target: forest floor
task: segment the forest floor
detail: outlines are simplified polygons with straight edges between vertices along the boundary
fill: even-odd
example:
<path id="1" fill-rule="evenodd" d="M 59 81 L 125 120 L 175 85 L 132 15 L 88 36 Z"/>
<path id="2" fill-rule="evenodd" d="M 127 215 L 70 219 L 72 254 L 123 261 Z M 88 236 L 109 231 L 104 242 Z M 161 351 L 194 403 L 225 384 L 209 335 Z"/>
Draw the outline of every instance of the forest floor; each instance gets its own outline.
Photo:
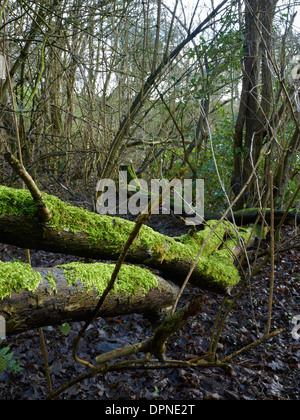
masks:
<path id="1" fill-rule="evenodd" d="M 299 235 L 291 225 L 282 229 L 281 243 L 289 242 L 285 245 L 286 250 L 277 255 L 275 266 L 275 281 L 272 329 L 285 328 L 284 332 L 267 343 L 242 354 L 233 360 L 230 369 L 212 368 L 190 369 L 148 370 L 144 369 L 124 372 L 110 372 L 85 381 L 74 386 L 60 395 L 59 399 L 119 400 L 124 399 L 141 400 L 201 400 L 205 399 L 220 400 L 300 400 L 300 341 L 292 337 L 293 317 L 300 314 L 300 268 Z M 266 264 L 252 282 L 227 320 L 218 347 L 219 358 L 232 353 L 254 341 L 265 333 L 268 308 L 270 265 Z M 23 369 L 21 373 L 4 372 L 0 378 L 0 400 L 28 400 L 45 399 L 48 393 L 38 331 L 30 331 L 7 338 L 6 342 Z M 144 340 L 151 334 L 151 324 L 140 315 L 131 315 L 123 317 L 95 320 L 88 330 L 79 347 L 79 356 L 88 360 L 103 352 Z M 168 342 L 167 357 L 180 360 L 186 360 L 203 355 L 208 349 L 214 321 L 223 297 L 207 293 L 203 311 L 198 317 L 193 319 L 177 334 L 172 336 Z M 47 348 L 52 381 L 54 390 L 85 371 L 84 367 L 75 363 L 72 358 L 72 343 L 82 323 L 72 323 L 68 337 L 62 334 L 60 327 L 46 327 L 44 331 Z M 155 229 L 167 235 L 178 236 L 186 231 L 186 227 L 180 222 L 169 216 L 154 216 L 149 224 Z M 32 251 L 32 265 L 49 267 L 81 259 L 58 254 L 54 254 L 41 251 Z M 0 261 L 9 261 L 16 259 L 25 261 L 24 251 L 14 247 L 0 244 Z M 187 288 L 181 303 L 187 302 L 197 295 L 198 291 L 194 288 Z M 268 243 L 264 242 L 262 251 L 268 251 Z"/>

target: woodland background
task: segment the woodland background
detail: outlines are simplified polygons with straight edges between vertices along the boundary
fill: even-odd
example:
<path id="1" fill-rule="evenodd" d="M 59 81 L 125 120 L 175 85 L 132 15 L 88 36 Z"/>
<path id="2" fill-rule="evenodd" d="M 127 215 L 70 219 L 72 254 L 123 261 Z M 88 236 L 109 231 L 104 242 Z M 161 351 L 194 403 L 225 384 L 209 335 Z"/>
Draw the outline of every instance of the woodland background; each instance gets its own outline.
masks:
<path id="1" fill-rule="evenodd" d="M 73 180 L 94 181 L 112 176 L 118 165 L 132 163 L 139 177 L 173 178 L 184 166 L 187 177 L 206 179 L 206 209 L 224 208 L 227 204 L 224 191 L 232 198 L 238 195 L 257 163 L 256 174 L 238 206 L 260 207 L 267 198 L 266 187 L 270 169 L 274 172 L 277 207 L 281 208 L 295 190 L 299 177 L 299 123 L 298 86 L 299 35 L 295 2 L 266 1 L 262 0 L 227 2 L 217 11 L 215 3 L 190 2 L 134 1 L 45 1 L 39 2 L 1 1 L 1 24 L 2 48 L 11 75 L 1 83 L 1 149 L 17 153 L 16 129 L 18 133 L 24 166 L 38 177 L 42 175 L 49 182 L 70 184 Z M 1 157 L 1 183 L 7 181 L 7 170 Z M 11 96 L 10 81 L 13 89 L 14 105 Z M 199 27 L 208 14 L 210 19 Z M 192 33 L 199 28 L 197 37 Z"/>
<path id="2" fill-rule="evenodd" d="M 216 1 L 154 0 L 43 0 L 39 1 L 1 0 L 0 5 L 0 28 L 3 75 L 0 91 L 0 184 L 19 188 L 21 183 L 5 160 L 4 153 L 9 152 L 18 157 L 43 191 L 56 195 L 73 204 L 93 210 L 96 183 L 103 178 L 114 178 L 120 165 L 132 164 L 138 176 L 144 179 L 180 176 L 205 179 L 206 212 L 223 212 L 235 201 L 234 209 L 255 208 L 262 210 L 270 207 L 273 194 L 275 209 L 284 210 L 290 206 L 299 209 L 300 161 L 300 105 L 299 96 L 300 42 L 299 3 L 288 0 L 232 0 Z M 144 372 L 108 373 L 103 384 L 93 380 L 68 391 L 67 398 L 122 398 L 299 399 L 299 345 L 291 337 L 291 320 L 299 307 L 299 229 L 294 225 L 284 230 L 277 245 L 278 259 L 275 266 L 266 265 L 228 322 L 218 345 L 219 350 L 229 354 L 257 339 L 266 322 L 269 290 L 265 282 L 274 267 L 278 282 L 274 291 L 276 312 L 272 327 L 286 327 L 284 335 L 276 341 L 243 356 L 231 371 L 225 374 L 220 368 L 206 369 L 200 374 L 184 369 L 174 369 L 168 378 L 165 371 Z M 0 398 L 43 398 L 47 393 L 47 384 L 38 367 L 40 355 L 29 349 L 39 338 L 36 332 L 17 336 L 10 345 L 26 370 L 16 376 L 5 372 L 5 381 L 0 387 Z M 84 354 L 102 347 L 103 352 L 122 346 L 131 339 L 138 340 L 150 329 L 137 316 L 95 324 L 81 350 Z M 204 352 L 219 305 L 226 305 L 214 296 L 208 299 L 203 313 L 184 331 L 172 338 L 172 356 L 188 359 Z M 51 327 L 47 341 L 53 384 L 58 387 L 83 371 L 67 358 L 73 330 L 66 339 L 60 330 Z M 155 229 L 172 237 L 186 232 L 185 227 L 178 221 L 155 218 L 151 223 Z M 53 266 L 70 260 L 64 256 L 39 252 L 32 254 L 32 266 Z M 265 243 L 259 253 L 249 254 L 245 271 L 252 277 L 254 260 L 257 268 L 264 254 L 269 254 L 269 245 Z M 2 261 L 25 258 L 18 248 L 1 246 Z M 196 293 L 190 290 L 184 299 L 188 300 Z"/>

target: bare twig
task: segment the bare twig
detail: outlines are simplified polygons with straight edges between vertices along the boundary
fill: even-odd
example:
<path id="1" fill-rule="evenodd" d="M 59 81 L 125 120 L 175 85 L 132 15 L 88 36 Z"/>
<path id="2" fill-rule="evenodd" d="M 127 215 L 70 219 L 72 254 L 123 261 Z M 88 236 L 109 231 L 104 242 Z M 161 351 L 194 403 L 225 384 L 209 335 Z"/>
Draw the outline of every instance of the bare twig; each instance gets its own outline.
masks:
<path id="1" fill-rule="evenodd" d="M 38 209 L 38 213 L 43 222 L 49 222 L 52 216 L 50 210 L 45 206 L 44 199 L 36 184 L 30 175 L 26 170 L 21 162 L 10 153 L 5 153 L 5 159 L 9 164 L 15 172 L 17 174 L 18 174 L 30 192 L 33 198 L 37 205 Z"/>
<path id="2" fill-rule="evenodd" d="M 44 360 L 45 370 L 47 381 L 47 383 L 50 396 L 51 395 L 53 391 L 50 373 L 50 370 L 48 360 L 46 345 L 44 337 L 43 329 L 41 328 L 39 328 L 40 343 L 41 345 L 43 360 Z"/>
<path id="3" fill-rule="evenodd" d="M 271 217 L 270 240 L 271 265 L 270 280 L 269 302 L 268 309 L 268 317 L 267 324 L 266 335 L 270 335 L 272 313 L 274 286 L 275 261 L 275 239 L 274 216 L 274 192 L 273 171 L 270 174 L 270 185 Z"/>
<path id="4" fill-rule="evenodd" d="M 237 351 L 238 352 L 233 353 L 221 360 L 222 363 L 227 363 L 232 360 L 232 359 L 237 357 L 241 354 L 246 352 L 258 346 L 259 345 L 264 343 L 270 340 L 274 337 L 284 332 L 284 329 L 280 329 L 268 334 L 264 335 L 263 337 L 244 347 Z"/>

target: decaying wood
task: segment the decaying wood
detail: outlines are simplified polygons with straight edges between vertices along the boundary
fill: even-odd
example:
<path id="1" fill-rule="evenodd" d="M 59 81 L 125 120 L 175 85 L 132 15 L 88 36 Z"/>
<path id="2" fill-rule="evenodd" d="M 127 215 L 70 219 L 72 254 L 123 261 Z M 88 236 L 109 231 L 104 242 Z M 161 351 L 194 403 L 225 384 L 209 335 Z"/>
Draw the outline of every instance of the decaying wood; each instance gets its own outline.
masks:
<path id="1" fill-rule="evenodd" d="M 258 218 L 260 224 L 263 220 L 270 225 L 271 221 L 271 217 L 272 213 L 270 209 L 268 209 L 264 212 L 257 208 L 247 209 L 240 211 L 234 213 L 233 216 L 229 214 L 226 219 L 231 222 L 235 222 L 239 226 L 244 226 L 255 223 Z M 300 224 L 300 212 L 296 210 L 290 210 L 286 215 L 285 224 Z M 274 223 L 276 227 L 279 224 L 285 214 L 285 212 L 281 210 L 274 210 Z M 205 216 L 205 220 L 210 220 L 217 219 L 221 218 L 221 215 L 216 213 L 207 213 Z"/>
<path id="2" fill-rule="evenodd" d="M 89 290 L 85 285 L 78 281 L 75 286 L 69 286 L 61 268 L 38 268 L 34 270 L 39 272 L 43 276 L 43 280 L 40 285 L 34 292 L 29 292 L 23 289 L 20 293 L 12 292 L 11 297 L 7 297 L 0 301 L 0 314 L 5 318 L 7 335 L 11 335 L 32 329 L 50 325 L 60 325 L 65 322 L 80 321 L 86 320 L 90 315 L 94 309 L 99 299 L 99 294 L 96 289 Z M 157 277 L 158 282 L 158 286 L 149 290 L 146 294 L 141 292 L 135 295 L 115 293 L 110 293 L 106 299 L 98 314 L 99 317 L 106 317 L 124 315 L 136 313 L 144 315 L 152 321 L 161 313 L 162 308 L 168 307 L 173 304 L 179 289 L 176 285 L 166 281 L 160 277 Z M 53 291 L 50 284 L 47 279 L 50 273 L 56 278 L 56 291 Z"/>

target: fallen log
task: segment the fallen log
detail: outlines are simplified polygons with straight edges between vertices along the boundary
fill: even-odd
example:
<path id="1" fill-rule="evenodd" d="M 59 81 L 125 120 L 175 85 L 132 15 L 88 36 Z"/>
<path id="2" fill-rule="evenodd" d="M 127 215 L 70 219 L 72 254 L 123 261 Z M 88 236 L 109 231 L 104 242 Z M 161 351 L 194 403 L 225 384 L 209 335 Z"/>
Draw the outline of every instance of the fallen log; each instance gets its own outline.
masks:
<path id="1" fill-rule="evenodd" d="M 65 322 L 80 321 L 86 320 L 93 311 L 101 295 L 109 280 L 115 264 L 87 264 L 75 263 L 53 268 L 32 268 L 27 264 L 18 262 L 6 263 L 0 263 L 0 315 L 4 317 L 6 324 L 6 335 L 16 334 L 28 330 L 50 325 L 60 325 Z M 140 267 L 123 265 L 121 269 L 115 289 L 107 297 L 97 316 L 106 317 L 111 317 L 136 313 L 142 314 L 154 323 L 160 315 L 163 309 L 172 305 L 179 291 L 178 287 L 147 270 Z"/>
<path id="2" fill-rule="evenodd" d="M 0 186 L 0 242 L 24 248 L 42 250 L 103 260 L 116 260 L 134 227 L 134 223 L 123 219 L 92 213 L 84 209 L 75 207 L 63 202 L 54 196 L 43 194 L 45 204 L 50 211 L 52 216 L 51 220 L 47 223 L 41 221 L 37 214 L 37 207 L 29 192 L 25 190 L 17 190 Z M 144 265 L 160 270 L 165 278 L 181 285 L 185 279 L 200 249 L 205 242 L 211 230 L 218 222 L 210 221 L 204 230 L 187 234 L 177 238 L 171 238 L 154 231 L 146 225 L 142 227 L 128 254 L 126 261 L 131 263 Z M 241 243 L 247 244 L 250 238 L 250 230 L 242 229 L 237 232 L 233 225 L 228 222 L 220 224 L 206 244 L 190 281 L 203 289 L 223 294 L 232 289 L 240 280 L 239 273 L 234 263 L 235 257 L 232 250 Z"/>
<path id="3" fill-rule="evenodd" d="M 264 212 L 257 208 L 253 208 L 251 209 L 246 209 L 234 212 L 233 215 L 229 213 L 225 220 L 232 222 L 234 221 L 238 226 L 244 226 L 255 223 L 257 219 L 264 220 L 269 224 L 271 223 L 271 215 L 272 213 L 270 209 L 266 209 Z M 296 209 L 291 209 L 287 214 L 285 220 L 285 224 L 300 224 L 300 211 Z M 281 210 L 274 210 L 274 223 L 276 227 L 278 225 L 285 214 L 285 212 Z M 217 220 L 221 218 L 223 214 L 217 213 L 205 213 L 205 217 L 204 217 L 206 221 L 213 220 Z"/>
<path id="4" fill-rule="evenodd" d="M 271 215 L 272 213 L 270 209 L 266 209 L 263 211 L 259 208 L 248 208 L 227 214 L 226 220 L 240 226 L 244 226 L 255 223 L 257 219 L 262 220 L 269 224 L 271 223 Z M 146 190 L 142 190 L 139 180 L 132 165 L 121 165 L 120 168 L 119 176 L 122 175 L 118 185 L 127 190 L 129 195 L 138 191 L 140 196 L 146 196 L 148 200 L 151 200 L 151 194 Z M 165 206 L 173 211 L 177 203 L 178 208 L 182 208 L 182 213 L 180 217 L 184 218 L 196 216 L 194 215 L 192 207 L 187 206 L 187 203 L 178 197 L 171 196 L 164 198 Z M 274 210 L 274 223 L 276 227 L 279 224 L 284 215 L 285 217 L 285 224 L 300 224 L 300 211 L 296 209 L 291 209 L 285 216 L 285 211 L 279 210 Z M 217 220 L 221 219 L 223 215 L 221 213 L 205 212 L 204 215 L 204 219 L 206 222 L 210 220 Z M 186 212 L 186 207 L 188 208 L 188 212 Z M 116 207 L 116 215 L 118 210 Z"/>

